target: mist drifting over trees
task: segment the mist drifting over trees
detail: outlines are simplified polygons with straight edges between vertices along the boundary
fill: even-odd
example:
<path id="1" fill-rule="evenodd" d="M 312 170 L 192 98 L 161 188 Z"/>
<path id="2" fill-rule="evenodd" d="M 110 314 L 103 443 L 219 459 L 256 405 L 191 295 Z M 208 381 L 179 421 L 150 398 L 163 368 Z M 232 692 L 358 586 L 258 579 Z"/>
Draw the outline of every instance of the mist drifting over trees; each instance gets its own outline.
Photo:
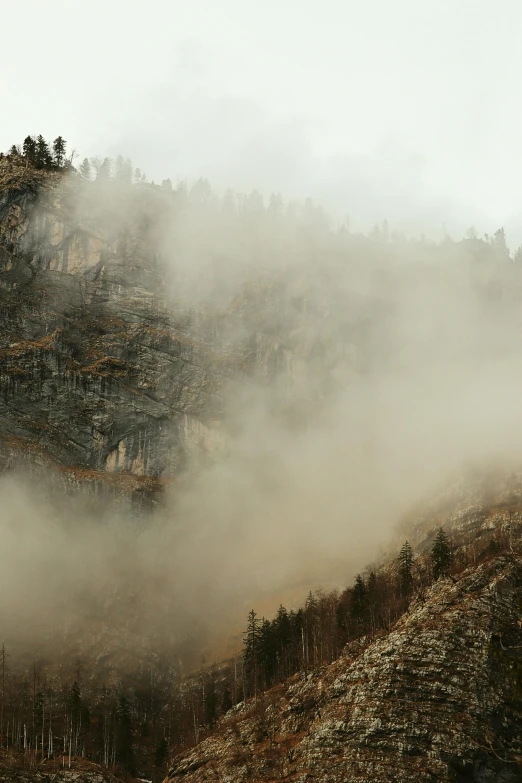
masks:
<path id="1" fill-rule="evenodd" d="M 313 200 L 287 202 L 278 194 L 215 192 L 208 181 L 152 184 L 128 159 L 85 159 L 76 167 L 59 144 L 48 164 L 40 165 L 28 143 L 23 150 L 11 149 L 3 162 L 7 183 L 20 171 L 50 177 L 71 227 L 96 235 L 129 276 L 135 268 L 154 270 L 150 313 L 174 313 L 180 340 L 196 342 L 223 365 L 218 418 L 201 412 L 198 444 L 174 470 L 168 456 L 156 471 L 165 481 L 165 496 L 145 520 L 124 503 L 93 510 L 89 499 L 63 496 L 54 479 L 34 482 L 14 464 L 2 480 L 3 626 L 9 665 L 4 696 L 5 740 L 34 760 L 53 753 L 58 735 L 67 752 L 132 771 L 136 768 L 131 731 L 148 731 L 147 752 L 162 768 L 168 753 L 198 741 L 231 706 L 293 675 L 333 661 L 347 642 L 385 632 L 437 577 L 459 573 L 472 559 L 488 555 L 463 549 L 456 558 L 442 532 L 429 555 L 403 543 L 393 569 L 364 568 L 370 561 L 381 562 L 384 546 L 399 547 L 396 526 L 423 499 L 463 474 L 499 467 L 514 470 L 520 458 L 518 384 L 522 372 L 518 299 L 522 286 L 520 251 L 510 251 L 503 228 L 479 239 L 472 228 L 462 240 L 407 238 L 383 220 L 367 235 L 352 232 L 348 221 L 338 224 Z M 222 647 L 231 660 L 216 668 L 199 665 L 202 651 L 229 631 L 232 636 Z M 81 341 L 67 354 L 70 376 L 94 365 L 83 358 Z M 26 394 L 23 377 L 15 387 L 3 379 L 4 395 Z M 292 598 L 278 609 L 279 596 L 290 587 Z M 86 300 L 64 318 L 89 311 Z M 109 628 L 120 628 L 117 652 Z M 103 296 L 113 295 L 99 271 Z M 15 337 L 5 347 L 19 356 Z M 509 547 L 499 538 L 496 552 Z"/>

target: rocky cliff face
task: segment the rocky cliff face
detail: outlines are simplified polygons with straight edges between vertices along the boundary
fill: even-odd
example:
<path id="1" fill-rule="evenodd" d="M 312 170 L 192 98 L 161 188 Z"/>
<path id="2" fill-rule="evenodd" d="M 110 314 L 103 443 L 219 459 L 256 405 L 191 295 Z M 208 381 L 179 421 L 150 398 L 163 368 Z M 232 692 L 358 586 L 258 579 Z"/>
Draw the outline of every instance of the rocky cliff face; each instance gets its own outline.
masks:
<path id="1" fill-rule="evenodd" d="M 167 278 L 161 256 L 160 238 L 166 197 L 156 189 L 143 187 L 103 194 L 78 176 L 28 170 L 5 159 L 0 162 L 0 416 L 3 422 L 0 451 L 3 464 L 10 465 L 17 455 L 32 455 L 32 463 L 57 467 L 67 486 L 84 482 L 100 492 L 128 491 L 135 497 L 150 500 L 193 459 L 199 459 L 221 447 L 225 440 L 223 421 L 234 389 L 253 376 L 263 385 L 283 373 L 289 384 L 316 375 L 319 364 L 334 367 L 345 359 L 345 347 L 331 311 L 308 310 L 305 295 L 290 297 L 278 280 L 259 279 L 226 292 L 219 304 L 182 299 Z M 339 301 L 336 315 L 348 323 L 355 316 Z"/>
<path id="2" fill-rule="evenodd" d="M 69 483 L 83 480 L 108 488 L 129 489 L 140 495 L 152 495 L 196 453 L 214 449 L 219 441 L 224 389 L 246 370 L 245 357 L 221 352 L 212 320 L 186 311 L 173 313 L 159 293 L 165 280 L 155 260 L 153 243 L 147 236 L 147 227 L 115 216 L 100 220 L 92 203 L 77 206 L 79 183 L 56 175 L 31 171 L 3 162 L 0 173 L 0 281 L 2 300 L 0 362 L 0 410 L 4 463 L 20 452 L 57 466 Z"/>
<path id="3" fill-rule="evenodd" d="M 164 488 L 187 467 L 224 447 L 234 391 L 249 381 L 276 386 L 295 420 L 355 370 L 372 373 L 374 360 L 387 364 L 395 346 L 389 310 L 368 293 L 338 292 L 331 279 L 323 302 L 320 278 L 303 281 L 260 276 L 217 299 L 212 305 L 174 294 L 162 260 L 161 220 L 165 194 L 142 186 L 98 201 L 100 190 L 72 175 L 36 172 L 3 160 L 0 169 L 0 471 L 22 462 L 27 472 L 52 469 L 67 489 L 87 486 L 90 495 L 115 498 L 129 497 L 140 507 L 154 505 Z M 522 574 L 520 557 L 492 557 L 453 579 L 437 581 L 388 633 L 351 643 L 331 666 L 294 678 L 224 716 L 213 734 L 174 762 L 167 781 L 351 781 L 355 783 L 389 781 L 522 781 L 521 707 L 522 669 Z M 456 486 L 409 522 L 408 534 L 420 553 L 429 547 L 434 523 L 449 526 L 462 551 L 480 539 L 487 548 L 493 530 L 504 530 L 520 538 L 522 483 L 517 476 L 497 482 L 495 499 L 469 482 Z M 113 780 L 97 769 L 83 771 L 77 780 Z M 46 779 L 43 771 L 17 772 L 19 780 Z M 109 649 L 122 640 L 122 629 L 114 622 Z M 65 770 L 55 779 L 76 779 Z M 306 288 L 317 288 L 312 298 Z"/>
<path id="4" fill-rule="evenodd" d="M 368 783 L 395 781 L 518 781 L 522 779 L 521 713 L 522 639 L 522 570 L 518 559 L 498 558 L 466 572 L 457 580 L 446 579 L 435 583 L 423 601 L 416 602 L 389 635 L 350 644 L 332 665 L 269 691 L 256 702 L 235 709 L 224 718 L 215 734 L 175 761 L 167 779 L 169 783 L 209 781 L 310 781 Z"/>

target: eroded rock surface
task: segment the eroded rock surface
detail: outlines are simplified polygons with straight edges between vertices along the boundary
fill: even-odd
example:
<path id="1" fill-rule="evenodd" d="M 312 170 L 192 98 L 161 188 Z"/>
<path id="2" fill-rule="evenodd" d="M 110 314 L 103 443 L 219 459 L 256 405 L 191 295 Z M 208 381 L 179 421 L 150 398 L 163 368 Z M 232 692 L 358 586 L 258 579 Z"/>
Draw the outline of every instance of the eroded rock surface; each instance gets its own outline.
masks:
<path id="1" fill-rule="evenodd" d="M 204 459 L 226 445 L 225 417 L 233 406 L 234 394 L 249 378 L 267 386 L 282 375 L 281 397 L 292 402 L 292 416 L 300 416 L 300 404 L 308 407 L 315 392 L 320 396 L 335 380 L 337 367 L 354 361 L 357 343 L 378 344 L 368 314 L 374 303 L 358 296 L 348 307 L 347 295 L 311 305 L 305 289 L 318 288 L 312 278 L 304 284 L 261 275 L 232 284 L 222 296 L 216 294 L 212 302 L 180 297 L 166 271 L 162 234 L 166 195 L 151 187 L 138 187 L 100 197 L 95 183 L 87 183 L 77 176 L 27 170 L 4 159 L 0 164 L 0 416 L 2 420 L 0 468 L 22 453 L 43 465 L 58 467 L 66 483 L 89 482 L 97 491 L 128 490 L 149 499 L 194 459 Z M 306 394 L 293 393 L 300 383 Z"/>
<path id="2" fill-rule="evenodd" d="M 436 781 L 522 781 L 522 717 L 521 713 L 522 637 L 522 563 L 516 559 L 497 558 L 457 578 L 440 580 L 432 586 L 424 602 L 415 603 L 389 635 L 349 645 L 335 663 L 304 678 L 294 677 L 288 684 L 269 691 L 258 703 L 237 708 L 222 720 L 216 733 L 176 760 L 168 776 L 169 783 L 211 781 L 238 783 L 242 781 L 313 781 L 362 783 Z"/>
<path id="3" fill-rule="evenodd" d="M 175 474 L 194 453 L 219 448 L 224 389 L 247 369 L 243 356 L 224 352 L 212 336 L 213 320 L 187 310 L 172 312 L 161 293 L 165 278 L 154 257 L 154 242 L 132 212 L 126 220 L 121 215 L 97 214 L 92 205 L 70 206 L 78 202 L 78 182 L 3 164 L 0 192 L 0 287 L 1 291 L 0 402 L 4 463 L 12 454 L 32 452 L 33 456 L 59 466 L 67 479 L 87 479 L 113 487 L 112 476 L 132 476 L 131 488 L 153 492 L 161 487 L 161 479 Z"/>

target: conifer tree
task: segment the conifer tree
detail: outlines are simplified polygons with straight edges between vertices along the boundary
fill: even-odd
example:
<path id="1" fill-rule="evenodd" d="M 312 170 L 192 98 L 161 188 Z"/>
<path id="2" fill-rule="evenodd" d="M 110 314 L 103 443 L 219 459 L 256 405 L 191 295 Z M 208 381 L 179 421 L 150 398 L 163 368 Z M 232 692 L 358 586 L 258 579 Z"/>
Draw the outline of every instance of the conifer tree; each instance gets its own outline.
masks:
<path id="1" fill-rule="evenodd" d="M 81 719 L 80 718 L 82 708 L 82 704 L 80 687 L 77 681 L 75 681 L 71 689 L 69 696 L 69 700 L 71 715 L 74 721 Z"/>
<path id="2" fill-rule="evenodd" d="M 275 675 L 277 663 L 277 619 L 272 623 L 263 618 L 260 625 L 259 648 L 259 670 L 262 675 L 264 688 L 269 687 L 272 682 Z"/>
<path id="3" fill-rule="evenodd" d="M 289 650 L 292 640 L 292 629 L 290 616 L 284 606 L 280 605 L 277 615 L 274 622 L 274 633 L 275 653 L 280 676 L 286 676 L 289 672 L 288 666 Z"/>
<path id="4" fill-rule="evenodd" d="M 34 138 L 28 135 L 24 140 L 23 145 L 23 154 L 26 159 L 27 165 L 35 165 L 36 149 L 36 142 Z"/>
<path id="5" fill-rule="evenodd" d="M 120 153 L 116 158 L 114 162 L 114 175 L 115 181 L 120 181 L 122 177 L 123 170 L 124 164 L 124 158 Z"/>
<path id="6" fill-rule="evenodd" d="M 369 575 L 367 583 L 367 592 L 369 597 L 375 595 L 377 591 L 377 578 L 375 573 L 376 572 L 372 570 Z"/>
<path id="7" fill-rule="evenodd" d="M 501 227 L 494 233 L 493 242 L 493 246 L 495 250 L 496 255 L 499 260 L 504 260 L 509 258 L 509 250 L 507 246 L 505 231 L 503 227 Z"/>
<path id="8" fill-rule="evenodd" d="M 106 181 L 110 180 L 111 176 L 112 168 L 112 161 L 109 157 L 105 157 L 101 165 L 97 171 L 96 180 Z"/>
<path id="9" fill-rule="evenodd" d="M 399 585 L 401 594 L 405 597 L 408 597 L 411 593 L 413 586 L 413 577 L 412 573 L 413 561 L 413 554 L 411 546 L 407 540 L 401 548 L 398 558 L 398 565 Z"/>
<path id="10" fill-rule="evenodd" d="M 248 679 L 251 691 L 256 693 L 259 667 L 260 622 L 255 611 L 252 609 L 249 614 L 247 628 L 244 638 L 244 668 L 245 674 Z"/>
<path id="11" fill-rule="evenodd" d="M 377 620 L 379 612 L 379 587 L 377 577 L 374 570 L 372 570 L 369 575 L 366 587 L 369 616 L 372 632 L 375 632 L 377 625 Z"/>
<path id="12" fill-rule="evenodd" d="M 221 712 L 224 714 L 230 710 L 233 707 L 231 691 L 229 685 L 227 684 L 223 692 L 221 704 Z"/>
<path id="13" fill-rule="evenodd" d="M 145 183 L 147 182 L 147 178 L 145 174 L 145 173 L 142 172 L 140 168 L 136 168 L 134 171 L 134 181 L 136 184 Z"/>
<path id="14" fill-rule="evenodd" d="M 204 705 L 205 709 L 205 723 L 211 728 L 213 728 L 217 720 L 218 702 L 217 696 L 214 676 L 212 676 L 206 688 Z"/>
<path id="15" fill-rule="evenodd" d="M 352 619 L 356 621 L 360 625 L 364 624 L 367 618 L 367 589 L 362 577 L 359 573 L 356 577 L 353 591 L 351 611 Z"/>
<path id="16" fill-rule="evenodd" d="M 36 138 L 35 167 L 38 169 L 49 168 L 51 164 L 52 159 L 48 144 L 41 134 Z"/>
<path id="17" fill-rule="evenodd" d="M 123 173 L 123 182 L 128 185 L 132 185 L 133 175 L 133 166 L 132 162 L 130 158 L 126 158 L 124 162 Z"/>
<path id="18" fill-rule="evenodd" d="M 440 528 L 435 538 L 431 552 L 433 575 L 435 579 L 446 575 L 451 564 L 451 551 L 448 539 L 443 529 Z"/>
<path id="19" fill-rule="evenodd" d="M 91 165 L 88 158 L 84 158 L 84 159 L 81 164 L 79 170 L 81 175 L 86 179 L 90 180 L 91 178 Z"/>
<path id="20" fill-rule="evenodd" d="M 53 152 L 54 162 L 57 167 L 62 167 L 65 157 L 66 147 L 66 143 L 64 139 L 59 135 L 53 142 Z"/>
<path id="21" fill-rule="evenodd" d="M 93 172 L 95 176 L 94 178 L 97 179 L 103 162 L 101 156 L 94 156 L 89 159 L 89 161 L 91 168 L 91 172 Z"/>
<path id="22" fill-rule="evenodd" d="M 133 169 L 131 160 L 128 158 L 124 159 L 122 155 L 118 155 L 115 162 L 115 181 L 126 186 L 132 184 Z"/>
<path id="23" fill-rule="evenodd" d="M 132 719 L 130 705 L 126 697 L 122 695 L 119 700 L 117 711 L 116 753 L 116 758 L 127 770 L 131 771 L 133 766 L 132 724 Z"/>

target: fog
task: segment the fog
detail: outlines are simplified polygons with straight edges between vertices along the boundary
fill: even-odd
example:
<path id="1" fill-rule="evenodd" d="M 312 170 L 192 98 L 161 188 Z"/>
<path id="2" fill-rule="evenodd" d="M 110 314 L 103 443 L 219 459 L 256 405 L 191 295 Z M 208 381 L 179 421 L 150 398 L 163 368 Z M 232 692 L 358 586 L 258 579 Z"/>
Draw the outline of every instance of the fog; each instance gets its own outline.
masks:
<path id="1" fill-rule="evenodd" d="M 173 324 L 182 317 L 186 337 L 205 341 L 209 352 L 236 359 L 238 367 L 219 387 L 221 416 L 202 417 L 201 424 L 215 435 L 210 448 L 194 452 L 155 512 L 138 519 L 124 507 L 93 508 L 87 496 L 63 495 L 57 479 L 50 492 L 43 478 L 9 476 L 3 479 L 1 541 L 4 563 L 0 578 L 3 626 L 8 644 L 21 643 L 52 658 L 55 648 L 95 660 L 101 652 L 137 659 L 161 652 L 194 664 L 203 648 L 234 649 L 244 617 L 251 606 L 273 612 L 281 599 L 297 605 L 310 589 L 346 586 L 361 569 L 398 546 L 398 526 L 413 509 L 471 470 L 518 470 L 522 455 L 519 434 L 522 418 L 518 390 L 522 381 L 520 296 L 522 269 L 509 253 L 501 233 L 486 242 L 472 237 L 459 242 L 419 242 L 391 232 L 386 224 L 369 237 L 337 229 L 323 209 L 309 201 L 286 204 L 274 197 L 267 207 L 255 193 L 245 197 L 229 192 L 221 200 L 205 181 L 177 188 L 84 181 L 74 173 L 66 187 L 67 209 L 81 225 L 114 245 L 124 236 L 136 263 L 147 266 L 155 256 L 161 287 L 154 296 L 172 312 Z"/>
<path id="2" fill-rule="evenodd" d="M 522 119 L 517 93 L 522 54 L 518 40 L 522 11 L 516 0 L 502 0 L 493 7 L 484 0 L 453 3 L 448 0 L 347 2 L 327 0 L 319 7 L 311 0 L 282 3 L 270 0 L 259 6 L 237 0 L 183 2 L 151 0 L 146 9 L 116 0 L 93 0 L 88 7 L 51 0 L 45 6 L 26 0 L 20 6 L 4 9 L 3 25 L 9 32 L 1 54 L 10 78 L 2 80 L 2 147 L 35 132 L 54 139 L 60 132 L 81 156 L 128 154 L 153 180 L 208 177 L 217 189 L 280 191 L 288 199 L 309 196 L 322 202 L 339 221 L 349 212 L 356 229 L 365 230 L 385 218 L 412 234 L 424 231 L 440 239 L 446 231 L 459 236 L 474 222 L 480 234 L 503 224 L 518 245 L 521 241 L 518 153 Z M 18 25 L 20 8 L 33 20 L 26 30 Z"/>
<path id="3" fill-rule="evenodd" d="M 190 661 L 214 639 L 236 632 L 251 605 L 271 612 L 281 597 L 296 604 L 309 589 L 345 585 L 367 564 L 396 546 L 396 528 L 411 509 L 469 470 L 520 469 L 522 411 L 518 397 L 522 373 L 521 267 L 513 252 L 521 241 L 518 161 L 522 119 L 517 95 L 522 53 L 518 40 L 522 10 L 513 0 L 498 3 L 400 0 L 359 3 L 266 2 L 259 7 L 235 1 L 185 3 L 150 0 L 146 10 L 113 0 L 81 6 L 52 0 L 44 6 L 28 1 L 3 12 L 2 25 L 11 31 L 1 49 L 9 77 L 0 83 L 2 149 L 32 133 L 65 137 L 78 157 L 127 155 L 156 183 L 170 177 L 175 189 L 72 181 L 67 206 L 74 218 L 110 244 L 121 232 L 131 235 L 145 214 L 148 230 L 138 236 L 136 257 L 157 256 L 163 287 L 154 293 L 209 351 L 249 363 L 249 371 L 225 377 L 220 388 L 220 415 L 201 422 L 211 433 L 214 445 L 203 454 L 195 450 L 154 514 L 137 522 L 127 510 L 108 505 L 101 515 L 85 499 L 62 495 L 24 474 L 2 477 L 0 603 L 6 643 L 81 651 L 95 659 L 99 648 L 135 649 L 137 656 L 164 648 Z M 33 21 L 23 26 L 15 17 L 23 5 Z M 505 225 L 511 253 L 495 230 Z"/>

